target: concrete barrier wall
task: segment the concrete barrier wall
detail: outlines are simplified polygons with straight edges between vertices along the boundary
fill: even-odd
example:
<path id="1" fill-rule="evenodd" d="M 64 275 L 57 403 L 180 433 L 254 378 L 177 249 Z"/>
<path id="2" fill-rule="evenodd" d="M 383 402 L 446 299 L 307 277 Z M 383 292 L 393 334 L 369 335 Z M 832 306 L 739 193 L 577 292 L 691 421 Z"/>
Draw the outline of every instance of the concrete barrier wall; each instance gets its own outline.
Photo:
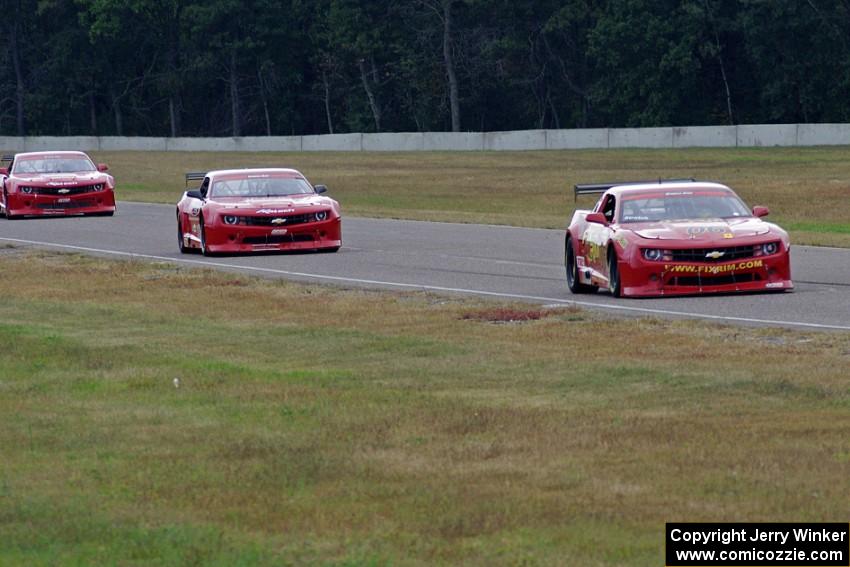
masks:
<path id="1" fill-rule="evenodd" d="M 381 133 L 379 134 L 363 134 L 362 139 L 362 150 L 383 152 L 388 151 L 422 151 L 424 148 L 424 133 Z"/>
<path id="2" fill-rule="evenodd" d="M 320 135 L 302 136 L 302 151 L 362 151 L 362 134 L 357 133 L 355 134 L 340 134 Z"/>
<path id="3" fill-rule="evenodd" d="M 679 148 L 690 147 L 735 147 L 737 144 L 737 126 L 704 126 L 702 127 L 685 127 L 673 128 L 672 136 L 673 147 Z"/>
<path id="4" fill-rule="evenodd" d="M 575 130 L 546 130 L 546 149 L 551 150 L 574 149 L 600 149 L 609 147 L 609 129 L 580 129 Z"/>
<path id="5" fill-rule="evenodd" d="M 528 148 L 542 149 L 546 149 L 546 132 L 543 130 L 527 130 L 523 131 L 497 132 L 484 133 L 484 149 L 488 151 L 507 151 L 524 150 Z"/>
<path id="6" fill-rule="evenodd" d="M 425 151 L 484 151 L 484 133 L 446 132 L 427 132 L 423 134 L 423 147 Z"/>
<path id="7" fill-rule="evenodd" d="M 850 145 L 850 124 L 777 124 L 769 125 L 707 126 L 648 128 L 546 130 L 531 130 L 504 132 L 428 132 L 363 134 L 359 133 L 325 135 L 222 138 L 104 137 L 0 137 L 0 149 L 3 153 L 68 149 L 87 151 L 120 151 L 309 152 L 333 151 L 337 152 L 366 151 L 382 152 L 397 151 L 504 151 L 627 148 L 743 147 Z"/>

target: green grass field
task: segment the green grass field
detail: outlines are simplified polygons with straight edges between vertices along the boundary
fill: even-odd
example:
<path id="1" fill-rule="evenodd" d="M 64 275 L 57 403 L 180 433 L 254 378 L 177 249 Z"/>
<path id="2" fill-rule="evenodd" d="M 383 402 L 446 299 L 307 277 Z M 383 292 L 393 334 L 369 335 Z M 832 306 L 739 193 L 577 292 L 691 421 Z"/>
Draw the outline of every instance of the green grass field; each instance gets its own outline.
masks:
<path id="1" fill-rule="evenodd" d="M 299 168 L 315 183 L 327 184 L 348 215 L 559 228 L 566 226 L 575 205 L 572 194 L 573 183 L 683 177 L 721 181 L 737 190 L 750 205 L 766 205 L 773 211 L 770 219 L 789 230 L 795 243 L 850 247 L 850 147 L 827 148 L 759 148 L 713 149 L 544 151 L 531 152 L 393 153 L 162 153 L 132 152 L 94 153 L 95 158 L 109 163 L 118 183 L 119 199 L 155 202 L 176 203 L 184 188 L 183 175 L 186 171 L 249 166 L 285 166 Z M 594 202 L 585 197 L 578 205 L 586 208 Z"/>
<path id="2" fill-rule="evenodd" d="M 665 521 L 845 521 L 850 488 L 850 399 L 845 373 L 850 355 L 850 334 L 784 332 L 648 319 L 623 320 L 571 309 L 541 312 L 532 307 L 418 294 L 381 293 L 311 286 L 153 264 L 118 262 L 8 248 L 0 250 L 0 341 L 0 565 L 482 565 L 661 565 Z M 542 317 L 518 324 L 502 320 Z"/>

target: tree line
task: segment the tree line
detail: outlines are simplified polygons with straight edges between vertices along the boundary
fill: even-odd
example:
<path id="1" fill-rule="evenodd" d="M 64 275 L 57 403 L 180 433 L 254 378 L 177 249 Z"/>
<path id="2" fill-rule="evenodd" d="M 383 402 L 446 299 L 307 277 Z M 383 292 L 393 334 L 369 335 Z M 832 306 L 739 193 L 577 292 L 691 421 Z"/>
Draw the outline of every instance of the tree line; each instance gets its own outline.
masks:
<path id="1" fill-rule="evenodd" d="M 0 75 L 0 135 L 113 135 L 190 136 L 288 135 L 354 132 L 417 131 L 487 131 L 541 128 L 630 127 L 752 123 L 845 122 L 850 118 L 850 0 L 6 0 L 2 0 Z"/>

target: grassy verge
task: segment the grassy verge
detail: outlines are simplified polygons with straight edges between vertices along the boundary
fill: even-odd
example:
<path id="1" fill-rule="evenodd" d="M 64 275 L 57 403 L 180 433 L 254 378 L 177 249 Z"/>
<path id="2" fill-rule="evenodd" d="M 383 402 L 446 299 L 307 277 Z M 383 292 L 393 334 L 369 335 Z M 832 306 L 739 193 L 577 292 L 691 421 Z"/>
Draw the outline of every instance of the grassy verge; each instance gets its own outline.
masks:
<path id="1" fill-rule="evenodd" d="M 175 203 L 182 192 L 184 171 L 230 167 L 280 165 L 299 168 L 315 183 L 327 183 L 349 215 L 458 222 L 471 222 L 554 228 L 564 227 L 575 207 L 571 186 L 577 182 L 649 179 L 664 177 L 692 177 L 719 181 L 734 187 L 750 205 L 766 205 L 772 209 L 772 220 L 789 227 L 796 243 L 842 246 L 850 245 L 850 148 L 774 148 L 504 152 L 432 153 L 154 153 L 132 152 L 98 153 L 96 159 L 109 162 L 118 181 L 120 199 Z M 585 197 L 578 205 L 587 207 L 593 202 Z"/>
<path id="2" fill-rule="evenodd" d="M 805 334 L 653 320 L 617 320 L 573 309 L 541 313 L 527 307 L 404 294 L 338 290 L 153 264 L 112 263 L 90 258 L 6 249 L 0 257 L 0 341 L 0 564 L 268 565 L 503 564 L 661 565 L 664 521 L 792 521 L 845 519 L 850 480 L 850 401 L 845 372 L 850 353 L 848 334 Z"/>

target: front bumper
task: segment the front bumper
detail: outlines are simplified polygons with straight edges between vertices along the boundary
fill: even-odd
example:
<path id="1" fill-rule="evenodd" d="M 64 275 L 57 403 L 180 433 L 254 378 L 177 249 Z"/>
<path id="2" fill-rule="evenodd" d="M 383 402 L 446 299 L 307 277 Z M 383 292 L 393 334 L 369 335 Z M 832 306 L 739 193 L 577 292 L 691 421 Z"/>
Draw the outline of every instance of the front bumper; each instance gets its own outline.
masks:
<path id="1" fill-rule="evenodd" d="M 794 288 L 790 272 L 790 257 L 787 250 L 770 256 L 763 256 L 722 263 L 694 263 L 654 262 L 648 261 L 637 255 L 627 263 L 620 263 L 620 269 L 623 296 L 642 297 L 723 293 L 790 290 Z"/>
<path id="2" fill-rule="evenodd" d="M 324 221 L 308 223 L 285 228 L 275 228 L 264 226 L 227 225 L 221 224 L 206 227 L 206 245 L 210 253 L 240 253 L 270 251 L 318 250 L 341 247 L 341 219 L 337 217 Z"/>
<path id="3" fill-rule="evenodd" d="M 14 216 L 57 216 L 105 213 L 116 212 L 114 193 L 112 189 L 66 196 L 45 194 L 26 194 L 16 193 L 8 195 L 8 214 Z"/>

